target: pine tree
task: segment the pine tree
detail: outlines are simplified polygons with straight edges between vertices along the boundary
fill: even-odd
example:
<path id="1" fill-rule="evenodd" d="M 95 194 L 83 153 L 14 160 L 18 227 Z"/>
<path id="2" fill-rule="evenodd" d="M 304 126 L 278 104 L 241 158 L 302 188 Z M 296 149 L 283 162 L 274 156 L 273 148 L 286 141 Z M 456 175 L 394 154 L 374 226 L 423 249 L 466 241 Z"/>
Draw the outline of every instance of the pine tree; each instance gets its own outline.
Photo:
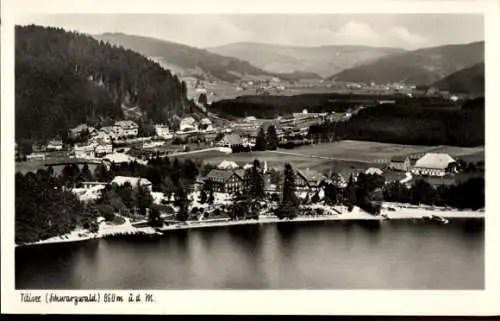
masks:
<path id="1" fill-rule="evenodd" d="M 293 205 L 297 205 L 297 197 L 295 193 L 296 189 L 295 180 L 295 175 L 294 171 L 292 167 L 288 162 L 287 164 L 285 164 L 284 176 L 283 191 L 282 203 L 288 203 Z"/>
<path id="2" fill-rule="evenodd" d="M 318 192 L 315 192 L 311 199 L 312 204 L 313 203 L 317 203 L 321 200 L 320 199 Z"/>
<path id="3" fill-rule="evenodd" d="M 352 209 L 353 206 L 357 204 L 356 184 L 355 184 L 353 176 L 351 175 L 349 179 L 349 181 L 345 190 L 346 194 L 346 202 L 348 207 Z"/>
<path id="4" fill-rule="evenodd" d="M 276 212 L 276 215 L 280 218 L 287 218 L 291 219 L 297 216 L 297 205 L 299 205 L 298 199 L 295 193 L 296 189 L 295 180 L 295 174 L 292 167 L 289 163 L 285 163 L 284 180 L 282 196 L 282 201 L 280 206 Z"/>
<path id="5" fill-rule="evenodd" d="M 111 180 L 110 174 L 105 165 L 101 164 L 98 164 L 94 171 L 94 177 L 96 181 L 103 182 L 107 182 Z"/>
<path id="6" fill-rule="evenodd" d="M 93 176 L 89 169 L 88 165 L 89 164 L 85 163 L 82 169 L 81 174 L 82 181 L 93 181 Z"/>
<path id="7" fill-rule="evenodd" d="M 200 193 L 200 197 L 199 201 L 201 204 L 205 204 L 208 200 L 208 197 L 206 191 L 202 189 Z"/>
<path id="8" fill-rule="evenodd" d="M 278 139 L 276 129 L 274 125 L 272 125 L 268 127 L 266 138 L 267 138 L 267 149 L 272 150 L 276 150 L 278 146 Z"/>
<path id="9" fill-rule="evenodd" d="M 215 199 L 214 192 L 212 189 L 210 189 L 207 202 L 211 205 L 214 204 Z"/>
<path id="10" fill-rule="evenodd" d="M 266 136 L 264 129 L 261 127 L 256 138 L 255 150 L 259 151 L 263 151 L 267 149 Z"/>
<path id="11" fill-rule="evenodd" d="M 206 93 L 201 93 L 198 99 L 198 103 L 204 106 L 206 106 L 208 101 Z"/>
<path id="12" fill-rule="evenodd" d="M 150 191 L 146 188 L 140 185 L 137 187 L 136 198 L 137 206 L 139 209 L 139 213 L 142 215 L 146 215 L 146 213 L 147 209 L 151 208 L 153 201 Z"/>
<path id="13" fill-rule="evenodd" d="M 158 208 L 157 207 L 152 207 L 148 216 L 148 224 L 153 227 L 159 227 L 163 226 L 163 222 L 160 216 L 160 213 Z"/>
<path id="14" fill-rule="evenodd" d="M 188 201 L 186 193 L 183 187 L 178 187 L 178 189 L 176 192 L 174 205 L 178 206 L 179 210 L 176 216 L 177 220 L 182 221 L 187 221 L 189 215 L 188 210 Z"/>

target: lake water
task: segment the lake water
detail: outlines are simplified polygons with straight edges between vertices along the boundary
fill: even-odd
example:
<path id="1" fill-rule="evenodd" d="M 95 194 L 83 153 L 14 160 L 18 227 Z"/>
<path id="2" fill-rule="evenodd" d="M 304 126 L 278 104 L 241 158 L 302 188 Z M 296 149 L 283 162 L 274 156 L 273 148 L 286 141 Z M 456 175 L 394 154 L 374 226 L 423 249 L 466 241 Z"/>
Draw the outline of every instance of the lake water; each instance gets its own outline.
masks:
<path id="1" fill-rule="evenodd" d="M 315 222 L 250 225 L 173 231 L 162 236 L 141 237 L 107 240 L 102 239 L 75 243 L 41 245 L 16 249 L 16 289 L 23 289 L 484 289 L 484 220 L 456 220 L 447 225 L 412 221 L 387 221 L 380 224 L 356 222 Z"/>

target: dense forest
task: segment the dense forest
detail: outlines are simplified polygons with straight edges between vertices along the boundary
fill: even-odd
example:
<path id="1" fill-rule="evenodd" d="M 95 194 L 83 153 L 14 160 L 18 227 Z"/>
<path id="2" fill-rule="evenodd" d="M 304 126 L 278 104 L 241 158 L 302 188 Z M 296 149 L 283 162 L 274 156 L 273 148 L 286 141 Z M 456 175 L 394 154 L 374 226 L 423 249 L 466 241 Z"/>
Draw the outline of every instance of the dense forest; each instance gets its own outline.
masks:
<path id="1" fill-rule="evenodd" d="M 67 233 L 74 229 L 76 226 L 88 224 L 94 214 L 85 207 L 71 192 L 63 190 L 57 180 L 53 178 L 49 171 L 40 171 L 36 174 L 30 172 L 25 175 L 18 173 L 15 177 L 15 242 L 18 243 L 32 242 Z"/>
<path id="2" fill-rule="evenodd" d="M 350 119 L 348 126 L 348 138 L 359 140 L 376 140 L 382 142 L 423 145 L 442 145 L 465 146 L 475 146 L 484 145 L 484 110 L 438 109 L 417 108 L 415 107 L 409 108 L 394 106 L 383 106 L 375 108 L 369 108 L 361 111 Z"/>
<path id="3" fill-rule="evenodd" d="M 376 106 L 381 101 L 394 100 L 396 105 L 407 106 L 439 107 L 448 106 L 455 106 L 456 104 L 448 99 L 436 96 L 417 97 L 411 98 L 403 94 L 383 95 L 353 94 L 304 94 L 292 96 L 241 96 L 234 99 L 222 100 L 212 103 L 210 109 L 214 112 L 229 116 L 243 117 L 251 115 L 260 118 L 272 118 L 278 115 L 283 115 L 300 112 L 306 109 L 310 112 L 343 112 L 361 105 L 365 106 Z"/>
<path id="4" fill-rule="evenodd" d="M 31 25 L 15 28 L 15 51 L 16 139 L 44 140 L 66 133 L 67 129 L 85 121 L 96 124 L 102 118 L 120 119 L 124 117 L 122 107 L 139 107 L 148 118 L 159 121 L 166 121 L 175 113 L 180 113 L 192 105 L 186 99 L 186 85 L 168 71 L 135 52 L 100 42 L 87 35 L 64 31 L 63 29 Z"/>
<path id="5" fill-rule="evenodd" d="M 322 124 L 311 126 L 309 132 L 311 136 L 324 138 L 332 135 L 334 139 L 343 139 L 364 140 L 391 143 L 421 145 L 482 146 L 485 141 L 484 114 L 484 107 L 481 108 L 481 98 L 465 104 L 462 108 L 445 108 L 405 107 L 386 105 L 361 110 L 349 120 L 344 122 L 326 122 Z"/>

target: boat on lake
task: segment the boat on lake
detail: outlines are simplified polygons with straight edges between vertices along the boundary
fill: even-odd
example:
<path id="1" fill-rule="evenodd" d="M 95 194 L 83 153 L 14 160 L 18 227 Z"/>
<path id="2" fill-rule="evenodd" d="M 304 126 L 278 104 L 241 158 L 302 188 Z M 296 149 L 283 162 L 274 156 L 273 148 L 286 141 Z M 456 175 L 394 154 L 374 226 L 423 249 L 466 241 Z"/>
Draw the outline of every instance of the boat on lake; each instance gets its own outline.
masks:
<path id="1" fill-rule="evenodd" d="M 430 215 L 432 216 L 427 216 L 423 217 L 424 220 L 430 222 L 435 222 L 441 224 L 448 224 L 449 222 L 449 220 L 443 217 L 436 215 Z"/>

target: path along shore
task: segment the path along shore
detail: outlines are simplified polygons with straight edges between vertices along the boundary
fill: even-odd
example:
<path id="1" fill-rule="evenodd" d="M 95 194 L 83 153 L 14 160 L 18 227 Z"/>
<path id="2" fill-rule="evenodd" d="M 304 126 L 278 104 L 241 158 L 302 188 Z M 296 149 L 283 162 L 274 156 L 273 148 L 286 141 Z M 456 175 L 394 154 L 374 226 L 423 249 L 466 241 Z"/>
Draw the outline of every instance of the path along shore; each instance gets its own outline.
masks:
<path id="1" fill-rule="evenodd" d="M 101 223 L 98 233 L 92 233 L 83 229 L 79 229 L 67 234 L 32 243 L 24 244 L 20 246 L 27 246 L 43 244 L 74 242 L 103 238 L 107 236 L 116 235 L 147 234 L 155 235 L 174 230 L 229 226 L 239 225 L 260 224 L 265 224 L 283 222 L 336 221 L 345 221 L 349 220 L 358 221 L 367 221 L 365 220 L 377 221 L 389 219 L 423 219 L 435 215 L 448 219 L 461 218 L 485 218 L 485 212 L 481 211 L 448 209 L 426 206 L 416 206 L 407 204 L 389 203 L 384 203 L 381 215 L 376 216 L 365 212 L 356 207 L 349 213 L 345 207 L 340 206 L 331 207 L 321 205 L 311 206 L 310 208 L 315 208 L 330 209 L 326 215 L 306 216 L 300 216 L 290 220 L 281 220 L 273 215 L 261 215 L 258 220 L 241 220 L 217 219 L 198 221 L 189 221 L 184 224 L 175 224 L 156 229 L 149 227 L 135 228 L 127 217 L 124 224 L 116 225 L 110 225 L 106 223 Z"/>

